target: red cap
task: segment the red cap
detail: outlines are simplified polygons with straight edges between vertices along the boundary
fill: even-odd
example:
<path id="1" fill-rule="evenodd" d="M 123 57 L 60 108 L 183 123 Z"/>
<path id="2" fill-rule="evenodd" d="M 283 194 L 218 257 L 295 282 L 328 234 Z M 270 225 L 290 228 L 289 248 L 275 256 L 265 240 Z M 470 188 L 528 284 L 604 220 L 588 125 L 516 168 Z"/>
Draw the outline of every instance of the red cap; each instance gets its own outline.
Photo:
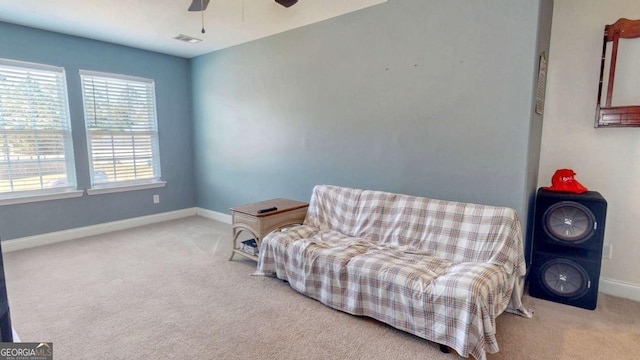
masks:
<path id="1" fill-rule="evenodd" d="M 552 186 L 548 187 L 543 187 L 543 189 L 547 190 L 565 192 L 579 193 L 583 193 L 588 191 L 588 189 L 578 182 L 573 176 L 577 174 L 571 169 L 557 169 L 552 178 Z"/>

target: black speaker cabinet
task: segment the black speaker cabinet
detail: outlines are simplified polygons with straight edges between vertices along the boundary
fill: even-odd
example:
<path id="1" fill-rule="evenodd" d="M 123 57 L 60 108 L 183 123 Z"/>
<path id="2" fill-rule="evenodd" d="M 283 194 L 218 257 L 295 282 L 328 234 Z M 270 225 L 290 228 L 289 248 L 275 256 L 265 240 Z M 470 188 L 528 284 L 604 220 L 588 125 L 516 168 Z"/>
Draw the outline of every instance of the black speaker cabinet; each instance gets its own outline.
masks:
<path id="1" fill-rule="evenodd" d="M 529 277 L 529 292 L 531 296 L 592 310 L 596 308 L 604 237 L 607 202 L 598 192 L 590 191 L 580 194 L 544 190 L 540 188 L 537 193 L 535 206 L 532 261 Z"/>

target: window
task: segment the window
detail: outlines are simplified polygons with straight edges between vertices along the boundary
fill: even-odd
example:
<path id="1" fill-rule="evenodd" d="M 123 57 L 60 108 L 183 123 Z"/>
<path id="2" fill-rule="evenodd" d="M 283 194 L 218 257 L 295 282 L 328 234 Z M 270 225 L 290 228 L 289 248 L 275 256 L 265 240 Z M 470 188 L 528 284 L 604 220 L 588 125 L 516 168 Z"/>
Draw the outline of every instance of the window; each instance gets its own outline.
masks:
<path id="1" fill-rule="evenodd" d="M 73 147 L 67 97 L 67 91 L 64 68 L 10 60 L 0 59 L 0 199 L 36 196 L 75 190 L 76 182 Z"/>
<path id="2" fill-rule="evenodd" d="M 100 73 L 80 70 L 81 78 L 91 175 L 92 188 L 103 188 L 141 184 L 160 183 L 160 166 L 154 80 L 112 74 Z"/>

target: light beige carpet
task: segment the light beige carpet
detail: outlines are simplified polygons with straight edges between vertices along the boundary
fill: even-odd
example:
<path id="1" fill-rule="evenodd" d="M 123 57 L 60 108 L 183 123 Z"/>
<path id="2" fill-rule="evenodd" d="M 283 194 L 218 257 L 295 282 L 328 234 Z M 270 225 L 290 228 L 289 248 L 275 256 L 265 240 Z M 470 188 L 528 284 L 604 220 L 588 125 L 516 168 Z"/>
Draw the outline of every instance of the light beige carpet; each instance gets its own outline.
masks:
<path id="1" fill-rule="evenodd" d="M 366 318 L 356 317 L 333 310 L 292 290 L 286 283 L 276 279 L 251 276 L 256 263 L 236 256 L 234 261 L 227 261 L 230 251 L 230 226 L 199 217 L 189 218 L 4 254 L 5 268 L 13 324 L 21 339 L 30 342 L 53 341 L 55 359 L 425 359 L 456 359 L 457 355 L 441 353 L 437 345 Z M 590 311 L 528 297 L 524 299 L 525 305 L 537 311 L 531 320 L 504 313 L 497 319 L 498 339 L 501 351 L 488 359 L 638 359 L 640 355 L 640 303 L 601 294 L 597 311 Z"/>

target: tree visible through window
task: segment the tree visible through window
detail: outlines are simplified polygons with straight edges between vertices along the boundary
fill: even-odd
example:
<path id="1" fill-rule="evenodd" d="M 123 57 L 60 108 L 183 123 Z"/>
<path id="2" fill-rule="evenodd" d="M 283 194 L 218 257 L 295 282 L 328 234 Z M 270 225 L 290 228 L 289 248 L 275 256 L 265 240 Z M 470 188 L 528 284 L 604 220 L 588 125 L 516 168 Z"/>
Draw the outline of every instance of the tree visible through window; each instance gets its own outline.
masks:
<path id="1" fill-rule="evenodd" d="M 27 192 L 43 193 L 62 188 L 75 188 L 76 183 L 72 140 L 67 98 L 67 90 L 64 69 L 52 66 L 0 59 L 0 196 L 18 196 Z"/>
<path id="2" fill-rule="evenodd" d="M 155 96 L 155 88 L 153 80 L 87 71 L 80 71 L 81 75 L 89 153 L 91 164 L 91 185 L 133 183 L 144 183 L 160 180 L 160 168 Z"/>

